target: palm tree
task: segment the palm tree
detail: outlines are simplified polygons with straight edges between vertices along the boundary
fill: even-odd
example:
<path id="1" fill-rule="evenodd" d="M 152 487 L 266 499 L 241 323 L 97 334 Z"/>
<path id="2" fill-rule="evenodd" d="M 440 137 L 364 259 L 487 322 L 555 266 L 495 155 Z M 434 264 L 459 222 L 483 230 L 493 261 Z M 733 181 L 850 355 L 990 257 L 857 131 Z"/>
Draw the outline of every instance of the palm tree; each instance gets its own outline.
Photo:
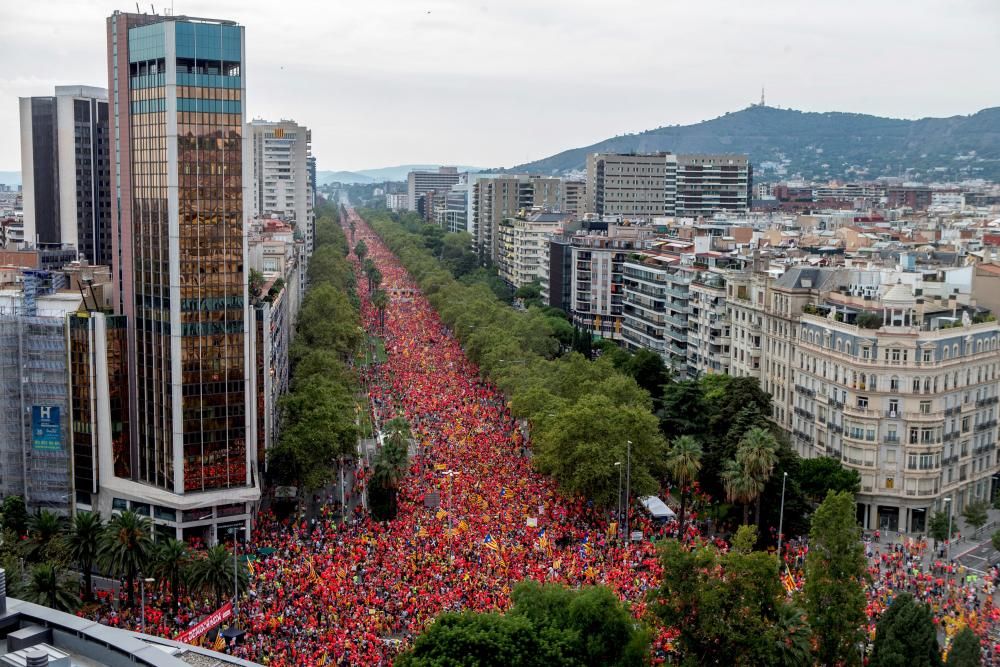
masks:
<path id="1" fill-rule="evenodd" d="M 96 512 L 81 512 L 76 513 L 73 518 L 70 530 L 66 537 L 69 554 L 72 559 L 82 570 L 84 577 L 84 598 L 89 602 L 92 598 L 92 570 L 98 556 L 101 535 L 104 527 L 100 513 Z"/>
<path id="2" fill-rule="evenodd" d="M 148 569 L 153 548 L 151 536 L 151 523 L 148 517 L 141 516 L 132 511 L 125 511 L 113 517 L 107 524 L 101 537 L 99 552 L 99 560 L 105 570 L 118 577 L 125 576 L 129 608 L 134 608 L 135 598 L 134 583 L 139 572 Z"/>
<path id="3" fill-rule="evenodd" d="M 778 664 L 782 667 L 807 667 L 814 664 L 812 653 L 811 636 L 811 630 L 804 611 L 799 607 L 789 604 L 781 604 L 778 609 L 778 616 L 775 623 Z"/>
<path id="4" fill-rule="evenodd" d="M 777 462 L 777 442 L 771 433 L 763 428 L 756 427 L 750 429 L 745 433 L 738 446 L 736 457 L 737 461 L 746 469 L 747 473 L 760 483 L 762 489 L 770 477 Z M 755 523 L 760 529 L 760 508 L 761 498 L 759 492 L 755 499 Z"/>
<path id="5" fill-rule="evenodd" d="M 384 331 L 385 323 L 385 310 L 389 304 L 389 300 L 386 292 L 380 289 L 373 294 L 372 299 L 372 304 L 377 310 L 379 314 L 380 330 Z"/>
<path id="6" fill-rule="evenodd" d="M 63 518 L 53 512 L 43 509 L 30 518 L 28 532 L 31 543 L 28 560 L 37 561 L 46 559 L 51 548 L 63 532 Z"/>
<path id="7" fill-rule="evenodd" d="M 74 581 L 52 563 L 47 562 L 33 566 L 31 570 L 27 581 L 21 590 L 20 595 L 28 601 L 62 611 L 71 612 L 78 608 L 79 602 L 78 588 Z"/>
<path id="8" fill-rule="evenodd" d="M 409 426 L 405 419 L 398 417 L 386 423 L 386 435 L 373 467 L 373 482 L 387 492 L 389 507 L 389 516 L 395 516 L 397 489 L 399 484 L 405 476 L 408 465 L 408 448 L 410 436 Z"/>
<path id="9" fill-rule="evenodd" d="M 169 583 L 174 616 L 178 613 L 179 603 L 179 592 L 181 581 L 188 573 L 191 561 L 190 554 L 187 544 L 181 540 L 169 539 L 157 546 L 154 554 L 153 571 L 160 579 Z"/>
<path id="10" fill-rule="evenodd" d="M 686 508 L 689 486 L 696 478 L 701 468 L 702 449 L 698 442 L 690 435 L 684 435 L 675 439 L 667 454 L 666 463 L 667 470 L 680 488 L 681 502 L 679 521 L 679 537 L 683 539 Z"/>
<path id="11" fill-rule="evenodd" d="M 214 593 L 216 598 L 217 606 L 221 606 L 224 597 L 234 589 L 233 573 L 234 567 L 234 561 L 233 556 L 225 546 L 220 544 L 210 548 L 204 552 L 204 557 L 195 560 L 191 566 L 191 582 L 193 586 L 202 590 Z M 241 590 L 246 590 L 247 574 L 245 567 L 241 563 L 238 575 Z"/>
<path id="12" fill-rule="evenodd" d="M 368 279 L 369 291 L 372 292 L 378 290 L 381 284 L 383 276 L 379 269 L 373 267 L 371 271 L 367 275 Z"/>
<path id="13" fill-rule="evenodd" d="M 729 502 L 736 502 L 743 505 L 743 525 L 749 525 L 749 504 L 756 499 L 763 489 L 763 484 L 753 477 L 738 460 L 728 460 L 725 465 L 721 474 L 723 485 Z"/>

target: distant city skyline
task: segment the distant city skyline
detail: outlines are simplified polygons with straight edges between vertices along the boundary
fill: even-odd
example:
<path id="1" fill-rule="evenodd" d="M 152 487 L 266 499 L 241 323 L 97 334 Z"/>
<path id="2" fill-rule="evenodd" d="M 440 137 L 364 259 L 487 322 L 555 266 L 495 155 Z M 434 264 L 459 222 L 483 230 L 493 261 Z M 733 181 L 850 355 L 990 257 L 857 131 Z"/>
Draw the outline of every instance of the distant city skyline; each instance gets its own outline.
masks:
<path id="1" fill-rule="evenodd" d="M 1000 80 L 981 76 L 981 63 L 1000 62 L 1000 7 L 989 0 L 924 0 L 866 3 L 859 0 L 805 5 L 789 0 L 766 0 L 746 5 L 719 0 L 681 5 L 624 0 L 611 7 L 598 1 L 471 3 L 448 0 L 379 0 L 335 6 L 312 0 L 281 6 L 231 0 L 175 0 L 174 14 L 235 19 L 247 27 L 247 58 L 252 74 L 247 83 L 248 118 L 292 119 L 313 129 L 313 148 L 321 170 L 358 170 L 410 163 L 512 166 L 619 134 L 709 119 L 759 101 L 762 84 L 769 104 L 809 111 L 845 111 L 904 118 L 969 114 L 1000 103 Z M 20 169 L 17 97 L 52 95 L 55 85 L 107 85 L 104 20 L 113 10 L 134 11 L 134 4 L 105 0 L 44 0 L 31 3 L 8 3 L 0 13 L 0 60 L 7 63 L 0 85 L 0 170 Z"/>

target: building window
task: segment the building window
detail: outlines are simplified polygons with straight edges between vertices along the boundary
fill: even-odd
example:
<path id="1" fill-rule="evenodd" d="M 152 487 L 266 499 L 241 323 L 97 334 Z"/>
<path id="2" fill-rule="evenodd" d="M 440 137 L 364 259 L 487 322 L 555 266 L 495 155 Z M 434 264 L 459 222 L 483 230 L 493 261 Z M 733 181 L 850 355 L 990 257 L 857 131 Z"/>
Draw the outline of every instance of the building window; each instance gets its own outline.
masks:
<path id="1" fill-rule="evenodd" d="M 885 488 L 889 489 L 893 489 L 894 487 L 894 478 L 888 476 L 885 480 Z"/>
<path id="2" fill-rule="evenodd" d="M 933 351 L 930 349 L 924 349 L 922 352 L 922 362 L 929 362 L 933 361 Z"/>
<path id="3" fill-rule="evenodd" d="M 921 401 L 919 408 L 920 414 L 926 415 L 931 413 L 932 401 Z"/>

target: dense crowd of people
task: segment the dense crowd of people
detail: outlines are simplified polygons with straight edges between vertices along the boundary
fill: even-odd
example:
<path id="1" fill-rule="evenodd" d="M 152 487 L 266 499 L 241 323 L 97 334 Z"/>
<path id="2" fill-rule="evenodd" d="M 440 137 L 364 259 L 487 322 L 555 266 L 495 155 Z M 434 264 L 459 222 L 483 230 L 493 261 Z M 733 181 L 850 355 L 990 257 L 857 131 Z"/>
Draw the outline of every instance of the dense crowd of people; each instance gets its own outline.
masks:
<path id="1" fill-rule="evenodd" d="M 645 591 L 658 582 L 658 562 L 649 541 L 626 546 L 608 531 L 614 517 L 581 501 L 562 498 L 551 481 L 532 470 L 522 436 L 499 391 L 485 382 L 397 260 L 359 217 L 355 219 L 356 230 L 383 276 L 382 286 L 391 297 L 383 332 L 387 359 L 361 369 L 377 426 L 399 415 L 409 422 L 416 443 L 408 475 L 400 489 L 398 517 L 382 524 L 359 512 L 347 525 L 336 522 L 329 508 L 315 525 L 296 522 L 276 526 L 272 516 L 258 520 L 254 533 L 254 545 L 276 549 L 258 568 L 251 600 L 243 608 L 248 635 L 235 654 L 274 666 L 322 664 L 385 664 L 441 612 L 452 610 L 495 610 L 509 607 L 511 585 L 526 578 L 577 585 L 602 582 L 633 603 L 635 615 L 643 615 Z M 365 327 L 374 331 L 377 317 L 364 280 L 357 284 Z M 358 479 L 366 478 L 363 461 Z"/>
<path id="2" fill-rule="evenodd" d="M 645 616 L 647 591 L 659 583 L 660 567 L 650 540 L 628 543 L 615 534 L 614 516 L 582 500 L 560 496 L 551 480 L 530 469 L 530 449 L 499 391 L 484 380 L 398 261 L 361 218 L 351 211 L 357 236 L 365 241 L 390 299 L 383 328 L 370 301 L 366 281 L 357 281 L 365 329 L 383 335 L 387 359 L 359 368 L 376 427 L 400 415 L 409 422 L 414 439 L 408 474 L 400 487 L 398 516 L 385 524 L 372 520 L 356 501 L 345 521 L 332 501 L 323 505 L 316 520 L 306 522 L 304 515 L 282 520 L 266 510 L 256 519 L 251 545 L 269 554 L 254 565 L 248 597 L 241 601 L 239 626 L 248 631 L 241 644 L 226 649 L 237 656 L 275 667 L 348 664 L 386 665 L 442 611 L 508 609 L 512 584 L 525 579 L 571 585 L 604 584 L 629 603 L 636 618 Z M 971 579 L 951 563 L 936 562 L 924 569 L 924 542 L 898 546 L 868 543 L 870 631 L 895 594 L 906 591 L 931 604 L 946 635 L 967 624 L 984 638 L 984 654 L 991 665 L 1000 648 L 992 640 L 1000 615 L 992 600 L 998 572 Z M 209 602 L 185 600 L 182 617 L 171 617 L 155 593 L 151 598 L 147 618 L 149 631 L 171 637 L 211 611 Z M 782 551 L 787 567 L 783 579 L 790 593 L 802 586 L 807 541 L 792 539 Z M 372 474 L 364 457 L 358 459 L 347 496 L 358 500 Z M 654 638 L 653 662 L 666 661 L 674 632 L 660 628 Z M 665 531 L 635 513 L 629 521 L 647 537 Z M 127 612 L 112 616 L 105 606 L 100 620 L 116 625 L 139 626 Z M 699 539 L 700 530 L 693 521 L 687 527 L 686 538 Z M 360 277 L 361 263 L 351 256 Z"/>

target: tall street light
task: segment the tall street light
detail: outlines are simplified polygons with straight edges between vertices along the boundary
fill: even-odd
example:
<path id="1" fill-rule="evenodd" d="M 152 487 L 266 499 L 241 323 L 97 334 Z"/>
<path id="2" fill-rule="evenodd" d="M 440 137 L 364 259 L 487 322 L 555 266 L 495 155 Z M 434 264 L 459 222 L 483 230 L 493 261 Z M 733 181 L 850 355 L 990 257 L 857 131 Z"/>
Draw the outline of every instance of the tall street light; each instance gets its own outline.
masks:
<path id="1" fill-rule="evenodd" d="M 629 513 L 630 503 L 631 447 L 631 440 L 627 440 L 626 488 L 625 495 L 625 508 L 626 540 L 631 540 L 630 523 L 630 517 Z"/>
<path id="2" fill-rule="evenodd" d="M 448 477 L 449 481 L 448 492 L 449 490 L 448 501 L 448 513 L 449 535 L 450 540 L 453 536 L 453 481 L 454 477 L 461 474 L 461 472 L 450 469 L 442 472 L 442 474 Z"/>
<path id="3" fill-rule="evenodd" d="M 140 579 L 141 603 L 141 623 L 142 633 L 146 634 L 146 625 L 145 602 L 145 586 L 147 583 L 151 584 L 155 582 L 154 578 L 142 577 Z"/>
<path id="4" fill-rule="evenodd" d="M 233 549 L 234 555 L 234 617 L 233 627 L 238 629 L 239 615 L 238 578 L 238 544 L 239 534 L 245 532 L 245 526 L 234 527 L 233 535 L 234 541 Z"/>
<path id="5" fill-rule="evenodd" d="M 785 494 L 785 490 L 788 474 L 789 473 L 785 472 L 783 474 L 781 500 L 779 519 L 779 527 L 777 547 L 778 562 L 780 575 L 782 559 L 782 553 L 781 549 L 782 545 L 783 529 L 783 517 Z"/>
<path id="6" fill-rule="evenodd" d="M 619 537 L 622 529 L 621 516 L 622 486 L 622 461 L 615 461 L 614 466 L 618 468 L 619 476 L 618 484 L 617 507 L 617 512 L 616 516 L 617 524 L 617 529 L 619 532 Z"/>

